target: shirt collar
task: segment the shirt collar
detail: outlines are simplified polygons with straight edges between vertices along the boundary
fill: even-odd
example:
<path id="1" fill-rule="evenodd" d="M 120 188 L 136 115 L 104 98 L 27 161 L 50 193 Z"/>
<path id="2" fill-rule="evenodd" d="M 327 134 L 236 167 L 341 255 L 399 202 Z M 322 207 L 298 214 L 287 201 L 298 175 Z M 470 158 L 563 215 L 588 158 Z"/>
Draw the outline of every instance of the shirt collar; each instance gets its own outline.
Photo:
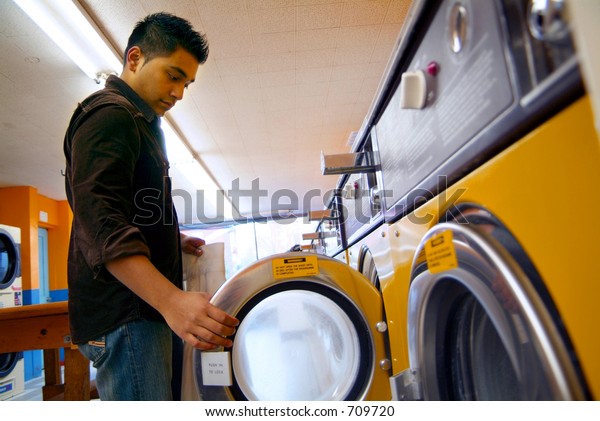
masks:
<path id="1" fill-rule="evenodd" d="M 113 89 L 118 91 L 132 103 L 143 115 L 146 120 L 150 123 L 156 118 L 158 121 L 158 116 L 150 106 L 122 79 L 114 75 L 110 75 L 106 81 L 105 87 L 109 89 Z"/>

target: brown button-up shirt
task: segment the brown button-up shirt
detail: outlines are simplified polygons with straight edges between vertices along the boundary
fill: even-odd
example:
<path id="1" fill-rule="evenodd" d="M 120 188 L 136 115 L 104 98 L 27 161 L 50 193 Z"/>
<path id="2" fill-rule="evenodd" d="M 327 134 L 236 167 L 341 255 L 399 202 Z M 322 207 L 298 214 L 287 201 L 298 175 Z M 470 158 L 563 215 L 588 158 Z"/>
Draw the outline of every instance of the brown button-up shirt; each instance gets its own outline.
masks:
<path id="1" fill-rule="evenodd" d="M 74 113 L 64 140 L 64 150 L 66 158 L 66 192 L 73 214 L 68 268 L 69 304 L 72 338 L 75 344 L 93 340 L 126 322 L 138 319 L 163 320 L 159 313 L 139 298 L 105 269 L 105 263 L 114 259 L 134 255 L 146 255 L 160 272 L 178 287 L 182 286 L 181 250 L 177 217 L 173 206 L 163 134 L 159 126 L 159 117 L 121 78 L 110 76 L 104 89 L 91 95 L 80 104 Z"/>

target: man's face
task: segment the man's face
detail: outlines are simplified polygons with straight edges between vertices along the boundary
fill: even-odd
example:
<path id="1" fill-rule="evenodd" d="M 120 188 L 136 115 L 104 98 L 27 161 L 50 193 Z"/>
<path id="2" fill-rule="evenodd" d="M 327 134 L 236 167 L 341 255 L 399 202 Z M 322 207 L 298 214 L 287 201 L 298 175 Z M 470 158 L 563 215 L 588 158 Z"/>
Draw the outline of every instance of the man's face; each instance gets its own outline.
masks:
<path id="1" fill-rule="evenodd" d="M 162 116 L 175 105 L 175 103 L 183 98 L 184 91 L 195 79 L 199 63 L 193 55 L 183 48 L 177 48 L 169 57 L 156 57 L 147 62 L 142 52 L 139 60 L 132 69 L 132 71 L 127 79 L 128 83 L 144 101 L 148 103 L 158 116 Z"/>

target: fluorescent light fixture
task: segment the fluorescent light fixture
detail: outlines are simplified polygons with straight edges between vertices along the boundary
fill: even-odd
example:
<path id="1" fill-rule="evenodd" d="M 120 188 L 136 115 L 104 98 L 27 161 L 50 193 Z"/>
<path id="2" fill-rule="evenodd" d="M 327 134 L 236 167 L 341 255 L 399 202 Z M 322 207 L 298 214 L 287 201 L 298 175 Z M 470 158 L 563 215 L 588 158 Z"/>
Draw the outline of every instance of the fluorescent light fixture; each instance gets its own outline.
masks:
<path id="1" fill-rule="evenodd" d="M 119 74 L 122 69 L 122 60 L 101 36 L 92 23 L 82 11 L 79 5 L 70 0 L 13 0 L 70 58 L 73 62 L 81 68 L 86 75 L 100 83 L 102 78 L 110 74 Z"/>
<path id="2" fill-rule="evenodd" d="M 122 59 L 119 55 L 110 45 L 77 1 L 69 0 L 13 0 L 70 58 L 87 75 L 100 84 L 109 74 L 120 74 L 122 69 Z M 166 140 L 167 154 L 172 165 L 198 189 L 205 192 L 204 200 L 209 202 L 217 209 L 217 192 L 222 190 L 208 172 L 194 156 L 171 125 L 167 118 L 162 118 L 162 126 Z M 232 219 L 232 205 L 229 197 L 225 195 L 224 206 L 224 215 L 215 215 Z"/>
<path id="3" fill-rule="evenodd" d="M 204 201 L 209 203 L 214 210 L 218 209 L 218 201 L 222 199 L 223 215 L 209 214 L 204 214 L 207 208 L 204 204 L 195 203 L 202 206 L 203 216 L 209 218 L 215 218 L 220 217 L 226 220 L 233 220 L 233 208 L 229 197 L 220 195 L 221 188 L 212 177 L 192 154 L 188 148 L 182 141 L 173 128 L 170 121 L 166 118 L 161 118 L 161 125 L 165 138 L 167 155 L 172 168 L 176 168 L 182 174 L 200 191 L 204 193 Z M 195 200 L 196 196 L 196 192 L 188 192 Z"/>

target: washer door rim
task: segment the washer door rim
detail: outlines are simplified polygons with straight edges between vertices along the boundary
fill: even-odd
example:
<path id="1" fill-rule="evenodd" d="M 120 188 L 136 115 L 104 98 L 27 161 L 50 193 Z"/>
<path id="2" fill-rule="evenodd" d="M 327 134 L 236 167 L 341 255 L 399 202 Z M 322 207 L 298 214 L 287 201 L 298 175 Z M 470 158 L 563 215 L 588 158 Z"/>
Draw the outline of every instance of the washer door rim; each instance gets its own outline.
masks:
<path id="1" fill-rule="evenodd" d="M 343 400 L 362 400 L 368 391 L 372 379 L 375 366 L 373 338 L 368 323 L 356 305 L 348 298 L 344 296 L 338 291 L 323 285 L 298 278 L 272 287 L 255 296 L 243 306 L 238 314 L 241 320 L 258 304 L 267 298 L 282 292 L 293 291 L 302 291 L 313 292 L 331 300 L 343 311 L 352 323 L 358 336 L 360 356 L 359 368 L 352 384 Z M 234 374 L 234 381 L 230 391 L 237 400 L 244 400 L 248 399 L 236 379 Z M 366 364 L 371 360 L 373 364 Z"/>
<path id="2" fill-rule="evenodd" d="M 281 290 L 294 289 L 302 289 L 328 291 L 338 297 L 354 310 L 354 317 L 350 317 L 349 311 L 344 310 L 358 329 L 356 323 L 362 324 L 361 357 L 359 374 L 352 389 L 345 399 L 363 400 L 368 393 L 375 375 L 376 361 L 375 341 L 372 327 L 359 305 L 343 288 L 343 284 L 355 280 L 358 275 L 362 280 L 365 276 L 357 272 L 345 264 L 328 256 L 310 254 L 303 252 L 289 252 L 263 258 L 239 272 L 222 285 L 212 298 L 211 303 L 236 317 L 256 297 L 261 295 L 268 296 Z M 271 264 L 274 259 L 306 257 L 306 256 L 317 257 L 319 266 L 319 273 L 315 275 L 294 277 L 285 279 L 274 279 Z M 231 386 L 204 386 L 201 382 L 201 351 L 194 349 L 193 362 L 195 373 L 194 377 L 197 389 L 205 400 L 239 400 L 246 399 L 236 386 L 236 382 Z M 367 280 L 363 280 L 374 292 L 376 288 Z M 340 282 L 344 277 L 351 279 Z M 342 274 L 341 269 L 347 272 Z M 217 351 L 224 350 L 220 347 Z"/>
<path id="3" fill-rule="evenodd" d="M 23 357 L 23 352 L 12 352 L 0 354 L 0 379 L 4 378 L 10 375 L 15 368 L 17 364 Z"/>
<path id="4" fill-rule="evenodd" d="M 6 246 L 6 250 L 4 250 L 8 257 L 6 272 L 0 280 L 0 290 L 9 288 L 20 275 L 20 249 L 19 244 L 16 243 L 10 233 L 0 227 L 0 242 Z"/>
<path id="5" fill-rule="evenodd" d="M 543 302 L 525 274 L 507 251 L 492 237 L 469 225 L 452 222 L 442 222 L 430 229 L 420 242 L 412 266 L 408 302 L 408 326 L 409 358 L 412 369 L 420 371 L 424 398 L 437 400 L 447 398 L 441 390 L 438 376 L 439 362 L 436 358 L 440 330 L 448 328 L 449 324 L 440 327 L 433 317 L 439 310 L 432 305 L 440 294 L 450 292 L 454 287 L 459 285 L 475 297 L 490 318 L 505 347 L 512 363 L 516 362 L 519 353 L 518 344 L 522 341 L 530 341 L 534 344 L 535 356 L 542 361 L 543 373 L 551 391 L 552 399 L 586 399 L 585 386 L 579 377 L 569 352 Z M 424 246 L 432 237 L 451 230 L 459 267 L 441 273 L 433 274 L 428 270 Z M 518 376 L 525 376 L 530 367 L 515 367 Z M 509 313 L 505 308 L 517 304 Z M 520 320 L 523 326 L 518 326 L 515 320 Z M 508 304 L 507 298 L 501 295 L 508 293 Z"/>

